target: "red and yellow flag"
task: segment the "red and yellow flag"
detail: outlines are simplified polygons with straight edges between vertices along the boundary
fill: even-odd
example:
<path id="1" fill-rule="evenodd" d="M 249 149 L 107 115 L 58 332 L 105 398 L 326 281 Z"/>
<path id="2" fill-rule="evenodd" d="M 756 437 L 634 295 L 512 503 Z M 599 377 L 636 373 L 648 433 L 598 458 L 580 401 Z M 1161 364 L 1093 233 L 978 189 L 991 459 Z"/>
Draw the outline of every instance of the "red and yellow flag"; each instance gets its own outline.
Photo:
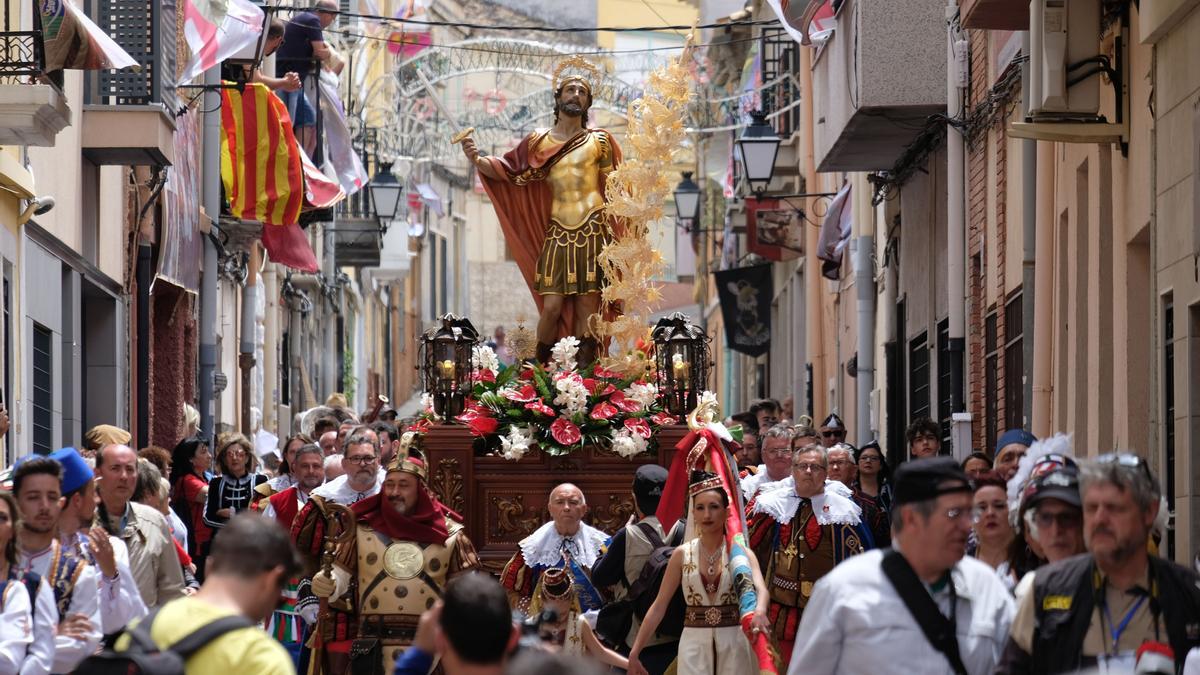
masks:
<path id="1" fill-rule="evenodd" d="M 294 135 L 290 118 L 283 102 L 261 83 L 246 83 L 243 93 L 234 88 L 222 89 L 222 115 L 221 177 L 232 214 L 239 219 L 261 221 L 265 227 L 298 224 L 305 191 L 300 150 Z"/>

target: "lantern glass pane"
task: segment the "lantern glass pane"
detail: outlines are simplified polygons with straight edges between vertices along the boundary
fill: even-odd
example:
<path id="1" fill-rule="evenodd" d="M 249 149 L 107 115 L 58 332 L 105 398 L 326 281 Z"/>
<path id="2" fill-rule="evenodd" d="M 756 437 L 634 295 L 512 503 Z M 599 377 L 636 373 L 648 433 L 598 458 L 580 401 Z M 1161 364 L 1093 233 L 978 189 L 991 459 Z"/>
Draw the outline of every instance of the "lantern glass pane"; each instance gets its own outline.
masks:
<path id="1" fill-rule="evenodd" d="M 743 140 L 739 141 L 743 163 L 744 174 L 748 180 L 755 182 L 768 182 L 773 174 L 775 160 L 779 143 L 778 138 L 769 140 L 757 141 Z"/>

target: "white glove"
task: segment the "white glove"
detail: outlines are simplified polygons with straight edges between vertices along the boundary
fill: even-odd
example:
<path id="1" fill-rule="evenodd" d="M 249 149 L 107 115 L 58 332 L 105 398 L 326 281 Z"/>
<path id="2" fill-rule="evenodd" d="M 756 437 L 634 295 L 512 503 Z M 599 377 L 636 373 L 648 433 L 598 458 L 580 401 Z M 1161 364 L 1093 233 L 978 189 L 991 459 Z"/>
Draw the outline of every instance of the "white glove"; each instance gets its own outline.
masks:
<path id="1" fill-rule="evenodd" d="M 336 587 L 336 582 L 330 574 L 323 571 L 318 573 L 312 578 L 311 587 L 313 594 L 319 598 L 329 599 L 335 593 Z"/>

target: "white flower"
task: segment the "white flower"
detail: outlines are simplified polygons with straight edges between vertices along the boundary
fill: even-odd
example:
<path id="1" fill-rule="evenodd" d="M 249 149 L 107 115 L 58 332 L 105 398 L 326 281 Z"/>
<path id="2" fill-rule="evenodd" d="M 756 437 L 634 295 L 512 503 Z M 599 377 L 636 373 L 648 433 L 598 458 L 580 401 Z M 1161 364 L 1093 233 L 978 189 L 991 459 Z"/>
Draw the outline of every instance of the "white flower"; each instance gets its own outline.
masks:
<path id="1" fill-rule="evenodd" d="M 533 442 L 534 432 L 532 427 L 512 425 L 509 429 L 508 435 L 500 438 L 503 458 L 514 461 L 521 459 L 528 452 L 530 444 Z"/>
<path id="2" fill-rule="evenodd" d="M 578 366 L 575 359 L 579 348 L 580 343 L 579 339 L 573 336 L 566 336 L 558 341 L 554 346 L 551 353 L 553 360 L 561 370 L 572 371 Z"/>
<path id="3" fill-rule="evenodd" d="M 423 410 L 428 411 L 432 411 L 434 404 L 434 400 L 432 394 L 428 393 L 423 393 L 420 400 L 420 405 Z"/>
<path id="4" fill-rule="evenodd" d="M 711 391 L 706 390 L 701 393 L 699 401 L 699 406 L 710 407 L 714 410 L 719 410 L 719 404 L 715 393 Z"/>
<path id="5" fill-rule="evenodd" d="M 561 373 L 555 377 L 555 387 L 558 393 L 553 402 L 557 405 L 563 406 L 570 415 L 586 409 L 588 396 L 588 391 L 583 384 L 581 377 L 574 373 Z"/>
<path id="6" fill-rule="evenodd" d="M 647 439 L 645 439 L 627 429 L 622 428 L 613 432 L 612 437 L 612 450 L 621 456 L 626 458 L 630 458 L 646 451 L 648 443 Z"/>
<path id="7" fill-rule="evenodd" d="M 649 409 L 654 403 L 658 396 L 657 385 L 637 382 L 633 382 L 624 392 L 626 398 L 633 400 L 640 404 L 643 409 Z"/>
<path id="8" fill-rule="evenodd" d="M 494 374 L 498 373 L 499 369 L 499 361 L 493 349 L 486 345 L 475 345 L 472 351 L 472 359 L 473 367 L 478 370 L 489 370 Z"/>

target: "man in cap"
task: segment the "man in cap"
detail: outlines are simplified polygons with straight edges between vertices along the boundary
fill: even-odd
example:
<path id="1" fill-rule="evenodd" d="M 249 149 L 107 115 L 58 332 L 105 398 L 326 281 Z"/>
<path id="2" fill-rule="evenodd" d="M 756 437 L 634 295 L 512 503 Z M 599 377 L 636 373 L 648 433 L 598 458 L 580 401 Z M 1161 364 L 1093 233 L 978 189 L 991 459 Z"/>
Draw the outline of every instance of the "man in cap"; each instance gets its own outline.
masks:
<path id="1" fill-rule="evenodd" d="M 822 442 L 826 448 L 831 448 L 837 444 L 845 442 L 847 435 L 847 430 L 841 418 L 836 413 L 830 413 L 821 424 L 819 428 L 820 437 Z"/>
<path id="2" fill-rule="evenodd" d="M 1110 454 L 1080 465 L 1080 494 L 1083 516 L 1083 537 L 1089 553 L 1070 557 L 1037 569 L 1031 590 L 1021 598 L 1009 643 L 1000 669 L 1001 673 L 1066 673 L 1098 667 L 1106 672 L 1161 672 L 1144 669 L 1143 654 L 1173 653 L 1173 670 L 1180 671 L 1190 650 L 1200 646 L 1200 578 L 1195 571 L 1148 553 L 1149 536 L 1160 507 L 1161 491 L 1145 460 L 1135 454 Z"/>
<path id="3" fill-rule="evenodd" d="M 651 555 L 659 546 L 680 544 L 683 536 L 683 523 L 674 523 L 669 535 L 655 515 L 669 472 L 658 464 L 647 464 L 639 467 L 635 473 L 632 489 L 636 513 L 630 517 L 630 521 L 614 535 L 605 552 L 596 562 L 591 571 L 591 582 L 598 587 L 608 587 L 615 601 L 601 610 L 602 615 L 628 597 Z M 656 634 L 641 652 L 641 662 L 652 675 L 663 672 L 674 659 L 678 649 L 678 637 Z M 634 614 L 627 635 L 604 636 L 617 644 L 618 651 L 627 654 L 634 641 L 641 622 Z M 658 589 L 638 589 L 651 594 Z"/>
<path id="4" fill-rule="evenodd" d="M 118 538 L 109 536 L 102 527 L 93 525 L 96 508 L 96 484 L 93 471 L 81 455 L 73 448 L 65 448 L 48 455 L 62 466 L 62 494 L 63 506 L 59 519 L 62 544 L 68 546 L 81 559 L 88 561 L 99 571 L 99 601 L 102 633 L 108 635 L 121 631 L 133 620 L 143 616 L 148 612 L 130 570 L 128 550 L 124 542 Z"/>
<path id="5" fill-rule="evenodd" d="M 326 647 L 332 652 L 350 651 L 350 672 L 376 673 L 391 665 L 413 641 L 421 615 L 442 597 L 447 580 L 479 567 L 479 559 L 461 524 L 450 517 L 449 510 L 433 497 L 427 486 L 427 467 L 422 459 L 398 453 L 388 468 L 381 492 L 351 506 L 357 521 L 354 537 L 339 545 L 331 574 L 319 573 L 312 580 L 313 593 L 319 597 L 347 601 L 352 622 L 345 646 L 327 640 Z"/>
<path id="6" fill-rule="evenodd" d="M 1037 440 L 1032 434 L 1022 429 L 1008 429 L 998 440 L 995 448 L 993 469 L 1002 475 L 1005 480 L 1010 480 L 1017 472 L 1020 460 Z"/>
<path id="7" fill-rule="evenodd" d="M 771 623 L 771 641 L 778 645 L 785 666 L 790 659 L 797 628 L 818 580 L 843 561 L 872 547 L 870 534 L 861 520 L 862 510 L 852 498 L 852 491 L 840 482 L 826 479 L 830 454 L 821 444 L 812 444 L 796 449 L 791 461 L 792 488 L 762 492 L 749 508 L 747 539 L 760 565 L 770 598 L 767 616 Z"/>
<path id="8" fill-rule="evenodd" d="M 13 490 L 20 512 L 21 527 L 16 534 L 18 572 L 35 572 L 43 581 L 35 600 L 33 639 L 22 673 L 70 673 L 97 648 L 102 637 L 97 570 L 71 548 L 62 546 L 59 540 L 59 519 L 63 508 L 62 491 L 63 467 L 57 460 L 41 456 L 29 456 L 17 464 L 13 474 Z"/>
<path id="9" fill-rule="evenodd" d="M 603 600 L 590 579 L 590 570 L 599 557 L 608 538 L 605 533 L 583 522 L 588 507 L 583 492 L 576 486 L 569 483 L 557 485 L 550 493 L 548 505 L 551 520 L 520 541 L 517 551 L 504 567 L 500 577 L 501 583 L 509 593 L 510 602 L 514 608 L 526 612 L 542 572 L 552 568 L 568 569 L 576 586 L 583 611 L 599 609 Z"/>
<path id="10" fill-rule="evenodd" d="M 900 654 L 906 664 L 920 664 L 921 674 L 991 674 L 1005 645 L 1014 607 L 1006 588 L 990 566 L 963 554 L 972 519 L 971 487 L 967 477 L 953 457 L 909 461 L 897 469 L 894 486 L 893 549 L 873 551 L 851 558 L 818 581 L 803 614 L 788 673 L 895 672 Z"/>

